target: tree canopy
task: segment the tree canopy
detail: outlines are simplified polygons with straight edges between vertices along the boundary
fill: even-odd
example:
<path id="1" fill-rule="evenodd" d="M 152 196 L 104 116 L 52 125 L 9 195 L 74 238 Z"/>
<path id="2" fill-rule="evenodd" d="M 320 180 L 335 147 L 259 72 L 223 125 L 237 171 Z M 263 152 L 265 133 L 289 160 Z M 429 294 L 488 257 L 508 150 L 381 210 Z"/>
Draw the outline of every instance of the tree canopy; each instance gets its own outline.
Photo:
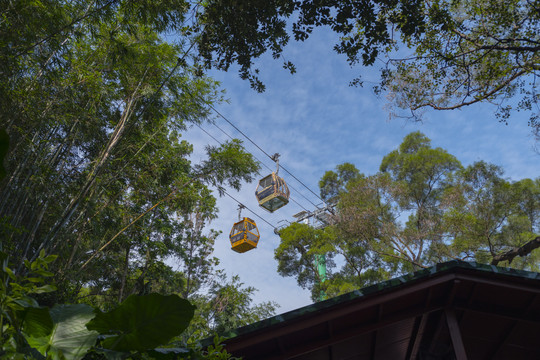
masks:
<path id="1" fill-rule="evenodd" d="M 100 0 L 91 2 L 80 0 L 60 5 L 53 1 L 26 1 L 10 2 L 6 9 L 0 37 L 4 48 L 0 66 L 3 74 L 21 74 L 29 55 L 40 57 L 40 63 L 48 70 L 61 63 L 59 55 L 68 42 L 86 31 L 97 34 L 98 23 L 114 19 L 117 28 L 132 31 L 132 23 L 140 23 L 159 33 L 171 32 L 184 41 L 184 49 L 195 50 L 190 58 L 197 74 L 202 74 L 205 67 L 227 70 L 234 64 L 238 64 L 241 78 L 248 79 L 255 90 L 264 91 L 264 85 L 257 77 L 256 58 L 269 51 L 274 58 L 283 60 L 283 67 L 295 72 L 295 65 L 283 57 L 283 52 L 290 39 L 305 41 L 316 27 L 327 27 L 340 36 L 333 49 L 346 56 L 350 65 L 380 66 L 381 80 L 374 90 L 386 94 L 391 115 L 421 120 L 424 109 L 446 110 L 459 108 L 482 102 L 494 105 L 500 121 L 507 121 L 513 110 L 528 112 L 529 124 L 536 135 L 540 136 L 537 84 L 540 44 L 540 13 L 538 1 L 496 0 L 483 1 L 439 0 L 430 2 L 401 0 L 390 1 L 284 0 L 238 2 L 231 0 L 210 0 L 202 2 L 167 0 L 150 2 L 145 0 L 129 1 Z M 362 85 L 363 78 L 352 79 L 351 84 Z M 12 85 L 8 82 L 1 85 L 5 91 Z"/>
<path id="2" fill-rule="evenodd" d="M 321 196 L 335 204 L 335 214 L 330 217 L 330 225 L 320 228 L 314 228 L 307 224 L 294 223 L 280 231 L 281 242 L 275 253 L 280 275 L 296 277 L 299 285 L 312 291 L 312 298 L 316 301 L 322 289 L 328 296 L 335 296 L 398 275 L 454 259 L 473 261 L 536 271 L 540 269 L 540 178 L 514 181 L 504 178 L 503 168 L 480 160 L 465 167 L 444 149 L 432 147 L 430 139 L 420 132 L 414 132 L 405 137 L 399 147 L 383 157 L 378 174 L 364 175 L 353 165 L 348 163 L 337 166 L 336 171 L 327 171 L 320 182 Z M 317 268 L 317 256 L 326 256 L 327 278 L 322 280 Z"/>
<path id="3" fill-rule="evenodd" d="M 210 105 L 223 99 L 215 81 L 202 74 L 193 55 L 194 39 L 180 33 L 193 9 L 188 2 L 174 0 L 158 1 L 22 1 L 4 3 L 0 25 L 0 154 L 7 176 L 0 179 L 0 238 L 2 250 L 9 255 L 9 262 L 18 276 L 27 273 L 27 265 L 40 257 L 55 254 L 61 260 L 49 264 L 49 271 L 58 290 L 37 295 L 41 305 L 85 302 L 107 311 L 131 296 L 153 293 L 176 294 L 205 306 L 201 293 L 207 290 L 222 291 L 225 275 L 218 276 L 218 261 L 212 253 L 218 232 L 207 227 L 217 214 L 215 191 L 227 185 L 238 190 L 242 183 L 251 181 L 260 166 L 237 139 L 206 148 L 206 158 L 197 163 L 191 162 L 192 145 L 182 139 L 182 133 L 192 124 L 202 124 L 210 119 Z M 222 321 L 231 326 L 260 318 L 273 312 L 275 308 L 270 302 L 251 308 L 251 295 L 255 289 L 235 288 L 242 296 L 232 297 L 231 306 L 241 306 L 244 311 L 232 322 Z M 165 41 L 164 32 L 179 31 L 174 41 Z M 201 336 L 218 329 L 207 323 Z M 9 148 L 3 138 L 9 136 Z"/>
<path id="4" fill-rule="evenodd" d="M 283 58 L 283 51 L 292 36 L 297 41 L 305 41 L 316 27 L 327 26 L 341 37 L 333 50 L 347 56 L 349 64 L 381 65 L 381 81 L 375 91 L 386 94 L 392 115 L 421 119 L 423 109 L 450 110 L 481 102 L 493 104 L 500 119 L 506 121 L 514 109 L 530 113 L 529 123 L 536 135 L 540 136 L 537 83 L 540 60 L 540 6 L 538 1 L 497 0 L 479 1 L 460 0 L 414 1 L 399 0 L 393 1 L 359 1 L 347 0 L 299 1 L 285 0 L 238 2 L 231 0 L 210 0 L 201 8 L 196 28 L 201 34 L 198 41 L 201 56 L 206 65 L 226 70 L 234 63 L 239 63 L 241 77 L 249 79 L 255 88 L 262 91 L 265 86 L 256 78 L 259 70 L 253 67 L 254 61 L 266 51 L 270 51 L 274 58 Z M 294 65 L 284 59 L 284 67 L 294 72 Z M 362 84 L 362 78 L 356 78 L 351 84 Z"/>

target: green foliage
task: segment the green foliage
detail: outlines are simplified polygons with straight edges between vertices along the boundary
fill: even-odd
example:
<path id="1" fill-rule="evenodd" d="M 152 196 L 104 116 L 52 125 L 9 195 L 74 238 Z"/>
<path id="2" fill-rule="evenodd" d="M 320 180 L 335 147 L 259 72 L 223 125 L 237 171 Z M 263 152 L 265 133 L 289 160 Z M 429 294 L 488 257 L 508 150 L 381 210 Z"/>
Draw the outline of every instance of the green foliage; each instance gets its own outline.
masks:
<path id="1" fill-rule="evenodd" d="M 251 324 L 274 315 L 278 305 L 273 302 L 265 302 L 254 305 L 252 299 L 256 289 L 252 287 L 245 287 L 236 274 L 229 281 L 221 271 L 216 275 L 216 281 L 211 285 L 206 294 L 194 296 L 190 299 L 197 307 L 193 321 L 188 328 L 183 336 L 184 341 L 191 342 L 218 334 L 226 335 L 231 331 L 239 327 Z"/>
<path id="2" fill-rule="evenodd" d="M 191 12 L 201 5 L 177 0 L 25 1 L 6 2 L 0 23 L 0 127 L 0 161 L 10 175 L 0 181 L 0 238 L 17 276 L 5 264 L 2 305 L 2 341 L 10 344 L 2 355 L 41 358 L 80 358 L 84 352 L 88 358 L 134 358 L 190 356 L 204 359 L 206 350 L 180 347 L 167 350 L 153 348 L 179 335 L 189 322 L 194 308 L 179 297 L 200 299 L 201 304 L 209 303 L 201 295 L 206 288 L 216 285 L 213 277 L 219 260 L 212 256 L 215 239 L 220 233 L 205 227 L 217 214 L 216 199 L 211 187 L 231 186 L 239 190 L 243 181 L 250 181 L 260 167 L 237 139 L 207 150 L 208 158 L 196 165 L 189 160 L 193 147 L 181 138 L 190 123 L 201 124 L 208 119 L 213 103 L 223 100 L 217 84 L 201 72 L 192 36 L 183 34 Z M 99 345 L 90 347 L 97 333 L 83 326 L 94 316 L 85 305 L 58 305 L 69 303 L 86 303 L 109 313 L 99 313 L 92 323 L 99 332 Z M 216 346 L 212 358 L 229 358 L 220 346 Z M 245 312 L 252 311 L 249 296 L 242 300 Z M 168 31 L 177 32 L 174 42 L 165 41 Z M 53 253 L 64 261 L 52 263 Z M 243 314 L 244 320 L 257 315 Z"/>
<path id="3" fill-rule="evenodd" d="M 201 34 L 198 40 L 200 55 L 204 60 L 207 67 L 214 67 L 227 71 L 232 63 L 237 62 L 240 66 L 240 76 L 244 79 L 249 79 L 252 87 L 259 91 L 264 91 L 264 86 L 255 75 L 259 70 L 251 70 L 252 58 L 257 58 L 269 49 L 275 57 L 279 57 L 289 38 L 286 29 L 286 18 L 291 15 L 295 2 L 288 0 L 280 0 L 268 1 L 260 0 L 239 3 L 231 0 L 225 1 L 205 1 L 201 7 L 197 8 L 197 20 L 192 30 Z M 285 62 L 286 66 L 290 68 L 289 64 Z"/>
<path id="4" fill-rule="evenodd" d="M 196 31 L 200 32 L 198 43 L 206 66 L 226 70 L 234 63 L 240 64 L 240 77 L 249 79 L 255 90 L 264 91 L 264 85 L 257 79 L 258 69 L 252 69 L 256 59 L 268 50 L 275 59 L 283 59 L 283 50 L 291 37 L 298 41 L 305 41 L 316 27 L 326 26 L 340 36 L 334 50 L 346 56 L 349 64 L 373 65 L 378 57 L 385 55 L 390 57 L 381 71 L 381 83 L 375 87 L 376 92 L 386 91 L 389 101 L 390 115 L 420 119 L 424 108 L 443 110 L 459 108 L 480 102 L 495 104 L 500 120 L 507 121 L 513 109 L 527 111 L 531 115 L 529 123 L 536 135 L 540 134 L 537 75 L 540 50 L 538 43 L 540 39 L 538 4 L 534 1 L 502 0 L 476 1 L 465 0 L 407 1 L 393 1 L 373 0 L 362 2 L 329 0 L 319 1 L 300 1 L 284 0 L 243 2 L 210 0 L 198 7 Z M 294 66 L 284 59 L 284 68 L 295 70 Z M 362 79 L 356 78 L 351 84 L 362 84 Z"/>
<path id="5" fill-rule="evenodd" d="M 240 140 L 236 139 L 218 146 L 207 146 L 206 150 L 208 154 L 208 160 L 204 161 L 196 167 L 199 173 L 202 174 L 203 179 L 207 181 L 221 189 L 221 184 L 225 183 L 232 188 L 239 190 L 241 186 L 242 181 L 249 182 L 253 181 L 253 174 L 260 170 L 260 166 L 253 156 L 253 155 L 245 151 Z"/>
<path id="6" fill-rule="evenodd" d="M 9 137 L 5 129 L 0 129 L 0 180 L 2 180 L 4 176 L 5 178 L 6 172 L 4 165 L 4 160 L 8 152 L 9 146 Z"/>
<path id="7" fill-rule="evenodd" d="M 275 253 L 280 275 L 295 277 L 301 287 L 311 289 L 314 301 L 321 290 L 330 296 L 338 295 L 388 278 L 452 259 L 468 260 L 537 271 L 540 263 L 540 179 L 525 179 L 513 182 L 503 178 L 503 170 L 498 166 L 480 161 L 463 168 L 459 161 L 443 149 L 431 147 L 431 142 L 423 133 L 415 132 L 406 136 L 400 146 L 383 158 L 379 173 L 367 177 L 347 163 L 337 169 L 347 168 L 350 175 L 345 182 L 341 173 L 327 172 L 321 181 L 321 192 L 335 196 L 336 211 L 331 224 L 323 229 L 315 229 L 307 225 L 294 223 L 280 232 L 281 242 Z M 318 279 L 316 255 L 326 255 L 329 275 L 325 281 Z"/>
<path id="8" fill-rule="evenodd" d="M 361 175 L 354 165 L 349 163 L 344 163 L 336 167 L 336 172 L 332 171 L 327 171 L 319 182 L 320 191 L 322 199 L 326 201 L 332 201 L 344 191 L 347 183 L 355 179 Z"/>
<path id="9" fill-rule="evenodd" d="M 190 123 L 200 124 L 207 120 L 212 103 L 223 100 L 216 83 L 198 72 L 193 53 L 185 53 L 193 39 L 181 35 L 173 43 L 164 41 L 163 32 L 179 30 L 184 24 L 191 5 L 181 1 L 82 1 L 44 2 L 22 1 L 9 3 L 0 26 L 0 100 L 1 104 L 0 125 L 9 135 L 10 153 L 3 163 L 11 176 L 0 184 L 0 235 L 15 267 L 23 270 L 25 260 L 35 261 L 41 251 L 58 254 L 64 261 L 52 264 L 50 270 L 59 286 L 59 291 L 40 297 L 47 304 L 82 301 L 106 309 L 112 308 L 131 295 L 159 291 L 165 294 L 180 293 L 187 298 L 209 285 L 217 260 L 212 254 L 214 242 L 219 233 L 205 227 L 217 214 L 215 194 L 209 188 L 229 185 L 238 189 L 244 181 L 251 181 L 259 166 L 238 140 L 208 149 L 208 158 L 195 165 L 189 161 L 193 146 L 181 139 L 182 133 Z M 177 261 L 176 271 L 166 264 L 167 259 Z M 0 153 L 6 148 L 1 141 Z"/>
<path id="10" fill-rule="evenodd" d="M 306 224 L 294 223 L 280 231 L 281 244 L 275 251 L 275 258 L 279 260 L 278 273 L 284 276 L 296 276 L 298 280 L 299 285 L 306 288 L 310 284 L 312 285 L 319 282 L 319 277 L 315 259 L 319 255 L 323 255 L 333 250 L 332 245 L 333 239 L 335 235 L 324 229 L 314 229 Z M 331 261 L 331 257 L 326 258 L 327 263 Z"/>
<path id="11" fill-rule="evenodd" d="M 95 343 L 98 336 L 97 332 L 87 330 L 86 325 L 94 316 L 94 309 L 88 305 L 82 304 L 74 305 L 56 305 L 48 312 L 46 308 L 39 309 L 37 316 L 25 316 L 25 325 L 24 329 L 28 343 L 31 347 L 36 349 L 47 358 L 56 359 L 82 359 L 87 352 Z"/>
<path id="12" fill-rule="evenodd" d="M 105 348 L 118 351 L 138 350 L 142 351 L 154 348 L 160 345 L 168 343 L 170 339 L 184 331 L 193 317 L 194 307 L 186 300 L 174 295 L 165 296 L 157 294 L 147 294 L 149 295 L 137 296 L 133 295 L 127 298 L 121 305 L 107 313 L 98 312 L 95 317 L 87 324 L 88 330 L 94 330 L 107 337 L 99 344 Z"/>
<path id="13" fill-rule="evenodd" d="M 195 308 L 190 302 L 175 295 L 166 296 L 158 294 L 128 297 L 121 305 L 106 314 L 85 304 L 66 305 L 56 304 L 51 308 L 40 306 L 31 294 L 36 295 L 50 290 L 54 291 L 54 287 L 38 286 L 52 275 L 47 270 L 48 265 L 56 258 L 52 256 L 46 257 L 42 254 L 35 262 L 26 264 L 31 270 L 30 277 L 17 277 L 7 265 L 7 255 L 2 252 L 3 265 L 2 270 L 2 287 L 0 291 L 1 350 L 0 357 L 14 359 L 44 359 L 73 360 L 86 358 L 129 359 L 141 359 L 145 358 L 166 359 L 188 358 L 193 359 L 232 359 L 231 355 L 226 352 L 221 344 L 224 339 L 217 339 L 213 345 L 205 349 L 199 347 L 165 348 L 161 349 L 156 346 L 167 345 L 173 337 L 179 336 L 186 328 L 192 319 Z"/>
<path id="14" fill-rule="evenodd" d="M 209 345 L 206 350 L 202 351 L 201 354 L 205 359 L 212 360 L 239 360 L 240 358 L 234 357 L 230 354 L 224 349 L 223 343 L 226 339 L 215 335 L 213 344 Z"/>
<path id="15" fill-rule="evenodd" d="M 36 336 L 46 336 L 53 323 L 47 309 L 40 306 L 33 296 L 56 290 L 55 286 L 45 284 L 46 279 L 53 275 L 46 268 L 55 260 L 56 256 L 45 256 L 43 251 L 33 263 L 26 262 L 28 276 L 22 276 L 15 274 L 8 264 L 8 256 L 5 252 L 0 251 L 1 268 L 0 273 L 0 341 L 2 345 L 0 356 L 18 358 L 18 354 L 28 350 L 28 344 L 25 339 L 24 330 Z"/>

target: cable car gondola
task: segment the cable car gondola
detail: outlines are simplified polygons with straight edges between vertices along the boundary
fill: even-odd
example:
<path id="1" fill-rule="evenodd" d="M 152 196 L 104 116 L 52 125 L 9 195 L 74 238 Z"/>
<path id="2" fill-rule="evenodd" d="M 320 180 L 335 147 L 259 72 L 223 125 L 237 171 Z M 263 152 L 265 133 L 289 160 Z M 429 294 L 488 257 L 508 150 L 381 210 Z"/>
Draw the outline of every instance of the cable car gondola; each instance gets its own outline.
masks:
<path id="1" fill-rule="evenodd" d="M 279 166 L 279 159 L 278 161 L 279 154 L 275 154 L 272 158 L 277 164 L 277 171 L 272 173 L 260 180 L 257 188 L 255 194 L 258 200 L 260 206 L 267 210 L 271 213 L 287 204 L 289 201 L 289 197 L 290 193 L 286 183 L 282 178 L 278 176 Z"/>
<path id="2" fill-rule="evenodd" d="M 247 217 L 241 218 L 241 209 L 245 207 L 241 204 L 239 207 L 239 221 L 234 224 L 231 230 L 230 234 L 230 238 L 232 249 L 233 250 L 239 253 L 243 253 L 256 248 L 260 237 L 260 235 L 257 227 L 255 221 Z"/>

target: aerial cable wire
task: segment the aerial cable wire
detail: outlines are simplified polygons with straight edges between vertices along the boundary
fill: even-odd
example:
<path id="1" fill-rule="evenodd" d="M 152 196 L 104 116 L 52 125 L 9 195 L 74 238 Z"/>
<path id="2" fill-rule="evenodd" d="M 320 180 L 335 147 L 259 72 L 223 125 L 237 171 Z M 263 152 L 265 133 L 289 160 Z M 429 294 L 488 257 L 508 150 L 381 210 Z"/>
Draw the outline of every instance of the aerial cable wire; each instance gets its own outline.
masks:
<path id="1" fill-rule="evenodd" d="M 223 145 L 223 143 L 217 139 L 212 135 L 204 129 L 198 124 L 195 124 L 197 127 L 207 135 L 213 139 L 215 141 L 221 145 Z"/>
<path id="2" fill-rule="evenodd" d="M 252 210 L 243 204 L 238 200 L 228 193 L 229 192 L 224 191 L 225 194 L 235 201 L 240 205 L 244 207 L 244 208 L 248 210 L 260 219 L 265 222 L 269 225 L 274 229 L 276 229 L 276 226 L 275 226 Z"/>
<path id="3" fill-rule="evenodd" d="M 270 155 L 265 151 L 245 134 L 236 126 L 222 114 L 211 104 L 207 104 L 211 109 L 215 111 L 218 115 L 228 123 L 236 130 L 241 134 L 269 158 L 274 161 L 274 157 Z M 314 195 L 319 199 L 326 205 L 326 202 L 318 195 L 314 192 L 306 185 L 289 171 L 281 165 L 278 166 L 285 171 L 292 177 L 307 189 Z M 318 206 L 312 203 L 316 207 L 318 208 Z"/>
<path id="4" fill-rule="evenodd" d="M 293 185 L 288 184 L 288 186 L 314 206 L 317 207 L 313 202 L 306 197 L 299 191 L 292 186 Z M 221 128 L 213 121 L 210 123 L 216 127 L 224 134 L 230 138 L 228 139 L 233 139 L 233 137 L 226 132 L 226 131 Z M 275 170 L 272 169 L 258 158 L 254 155 L 252 153 L 253 157 L 271 172 Z M 291 197 L 290 199 L 299 206 L 306 211 L 310 211 L 301 205 L 295 200 Z M 213 139 L 217 141 L 217 142 L 221 144 L 220 142 L 216 140 L 213 136 L 209 134 L 204 130 L 203 131 L 206 133 Z M 260 177 L 261 176 L 263 175 L 258 170 L 257 173 Z M 198 124 L 197 127 L 198 125 L 201 130 L 203 129 Z M 283 168 L 282 166 L 279 167 Z"/>
<path id="5" fill-rule="evenodd" d="M 324 203 L 326 207 L 326 202 L 318 195 L 314 192 L 306 185 L 289 171 L 284 167 L 281 164 L 280 167 L 281 168 L 297 181 L 301 184 L 307 189 L 314 195 Z M 318 206 L 312 203 L 314 206 L 318 208 Z"/>
<path id="6" fill-rule="evenodd" d="M 210 108 L 220 117 L 228 123 L 258 149 L 270 159 L 275 162 L 276 162 L 274 157 L 266 152 L 262 148 L 243 132 L 226 117 L 220 112 L 210 103 L 206 102 L 202 97 L 198 97 L 208 104 L 206 105 Z M 278 163 L 279 168 L 280 167 L 309 191 L 326 205 L 326 202 L 306 185 L 288 170 Z M 173 70 L 169 75 L 166 80 L 168 80 L 174 71 L 183 61 L 185 57 L 196 43 L 197 42 L 193 41 L 188 49 L 184 54 L 181 61 L 179 57 L 177 64 Z M 225 132 L 214 122 L 212 122 L 217 128 L 229 137 L 233 138 Z M 184 89 L 190 96 L 195 97 L 189 90 L 184 87 Z M 310 202 L 314 206 L 318 209 L 320 208 L 304 196 L 304 198 Z M 158 92 L 162 88 L 165 82 L 159 87 Z M 295 191 L 303 196 L 302 194 L 293 188 Z"/>
<path id="7" fill-rule="evenodd" d="M 194 124 L 215 141 L 223 146 L 222 142 L 218 140 L 212 135 L 207 131 L 202 128 L 199 124 Z M 302 197 L 303 197 L 309 202 L 313 205 L 316 206 L 313 202 L 306 197 L 291 185 L 287 185 Z M 270 171 L 274 171 L 271 168 L 255 156 L 256 155 L 251 154 L 255 159 Z M 213 122 L 211 122 L 213 125 L 217 127 L 220 131 L 231 139 L 233 139 L 233 137 L 231 136 L 217 125 Z M 290 200 L 297 204 L 301 208 L 306 211 L 310 211 L 309 210 L 298 202 L 292 197 L 290 197 Z M 262 175 L 259 170 L 257 173 L 259 176 L 263 176 Z"/>
<path id="8" fill-rule="evenodd" d="M 274 161 L 273 156 L 270 155 L 259 146 L 230 121 L 222 114 L 211 104 L 206 104 L 223 119 L 227 122 L 236 130 L 241 134 L 257 148 L 263 153 L 270 159 Z"/>
<path id="9" fill-rule="evenodd" d="M 243 136 L 249 141 L 258 149 L 270 159 L 275 162 L 274 157 L 270 155 L 265 151 L 243 132 L 228 119 L 211 104 L 207 103 L 208 106 L 218 115 L 228 123 Z M 288 173 L 292 177 L 308 190 L 319 199 L 326 205 L 325 201 L 300 180 L 289 171 L 280 164 L 278 166 Z M 319 210 L 319 206 L 314 203 L 293 187 L 289 185 L 289 187 L 294 190 L 303 197 L 315 207 Z M 233 138 L 218 126 L 213 122 L 214 127 L 215 126 L 226 135 L 231 138 Z M 189 90 L 185 91 L 192 96 L 193 96 Z M 270 171 L 274 171 L 271 169 L 265 165 Z M 304 210 L 308 211 L 308 210 L 301 206 Z"/>

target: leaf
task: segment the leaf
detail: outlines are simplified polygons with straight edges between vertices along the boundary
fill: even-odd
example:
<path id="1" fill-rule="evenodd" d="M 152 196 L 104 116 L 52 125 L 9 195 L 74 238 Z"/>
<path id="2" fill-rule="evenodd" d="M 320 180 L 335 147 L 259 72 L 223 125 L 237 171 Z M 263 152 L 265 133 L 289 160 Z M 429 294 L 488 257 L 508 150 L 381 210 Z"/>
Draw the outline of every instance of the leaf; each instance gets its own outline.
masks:
<path id="1" fill-rule="evenodd" d="M 169 360 L 169 359 L 173 360 L 190 356 L 192 355 L 192 350 L 184 348 L 160 348 L 148 351 L 148 353 L 153 359 L 162 360 Z"/>
<path id="2" fill-rule="evenodd" d="M 104 335 L 114 335 L 102 341 L 102 347 L 118 351 L 127 351 L 136 350 L 141 351 L 154 348 L 167 343 L 172 338 L 182 333 L 188 325 L 193 317 L 195 307 L 190 302 L 175 295 L 148 294 L 141 296 L 131 295 L 117 308 L 107 313 L 98 313 L 94 319 L 87 324 L 88 329 L 95 330 Z"/>
<path id="3" fill-rule="evenodd" d="M 94 352 L 101 355 L 108 360 L 125 360 L 129 355 L 129 353 L 123 352 L 119 352 L 107 349 L 99 348 L 94 348 L 93 351 Z"/>
<path id="4" fill-rule="evenodd" d="M 56 305 L 50 311 L 50 315 L 53 325 L 50 332 L 45 336 L 39 336 L 27 338 L 29 344 L 36 349 L 47 358 L 72 360 L 81 359 L 95 343 L 98 335 L 97 332 L 88 330 L 85 325 L 95 316 L 93 308 L 84 304 L 78 304 L 74 305 Z M 33 328 L 31 328 L 35 335 L 39 335 L 46 331 L 47 322 L 44 315 L 37 312 L 32 315 L 38 320 L 42 320 L 43 324 L 32 324 Z M 38 319 L 39 315 L 43 317 Z"/>
<path id="5" fill-rule="evenodd" d="M 25 309 L 24 313 L 23 328 L 24 333 L 30 337 L 34 337 L 37 338 L 47 336 L 51 334 L 54 325 L 48 307 L 32 307 Z"/>
<path id="6" fill-rule="evenodd" d="M 43 286 L 34 288 L 31 292 L 32 293 L 36 294 L 47 293 L 51 292 L 56 291 L 56 287 L 52 285 L 45 285 Z"/>
<path id="7" fill-rule="evenodd" d="M 31 297 L 27 296 L 22 296 L 18 298 L 13 298 L 12 301 L 13 303 L 18 305 L 23 308 L 39 307 L 39 305 L 35 299 Z"/>

